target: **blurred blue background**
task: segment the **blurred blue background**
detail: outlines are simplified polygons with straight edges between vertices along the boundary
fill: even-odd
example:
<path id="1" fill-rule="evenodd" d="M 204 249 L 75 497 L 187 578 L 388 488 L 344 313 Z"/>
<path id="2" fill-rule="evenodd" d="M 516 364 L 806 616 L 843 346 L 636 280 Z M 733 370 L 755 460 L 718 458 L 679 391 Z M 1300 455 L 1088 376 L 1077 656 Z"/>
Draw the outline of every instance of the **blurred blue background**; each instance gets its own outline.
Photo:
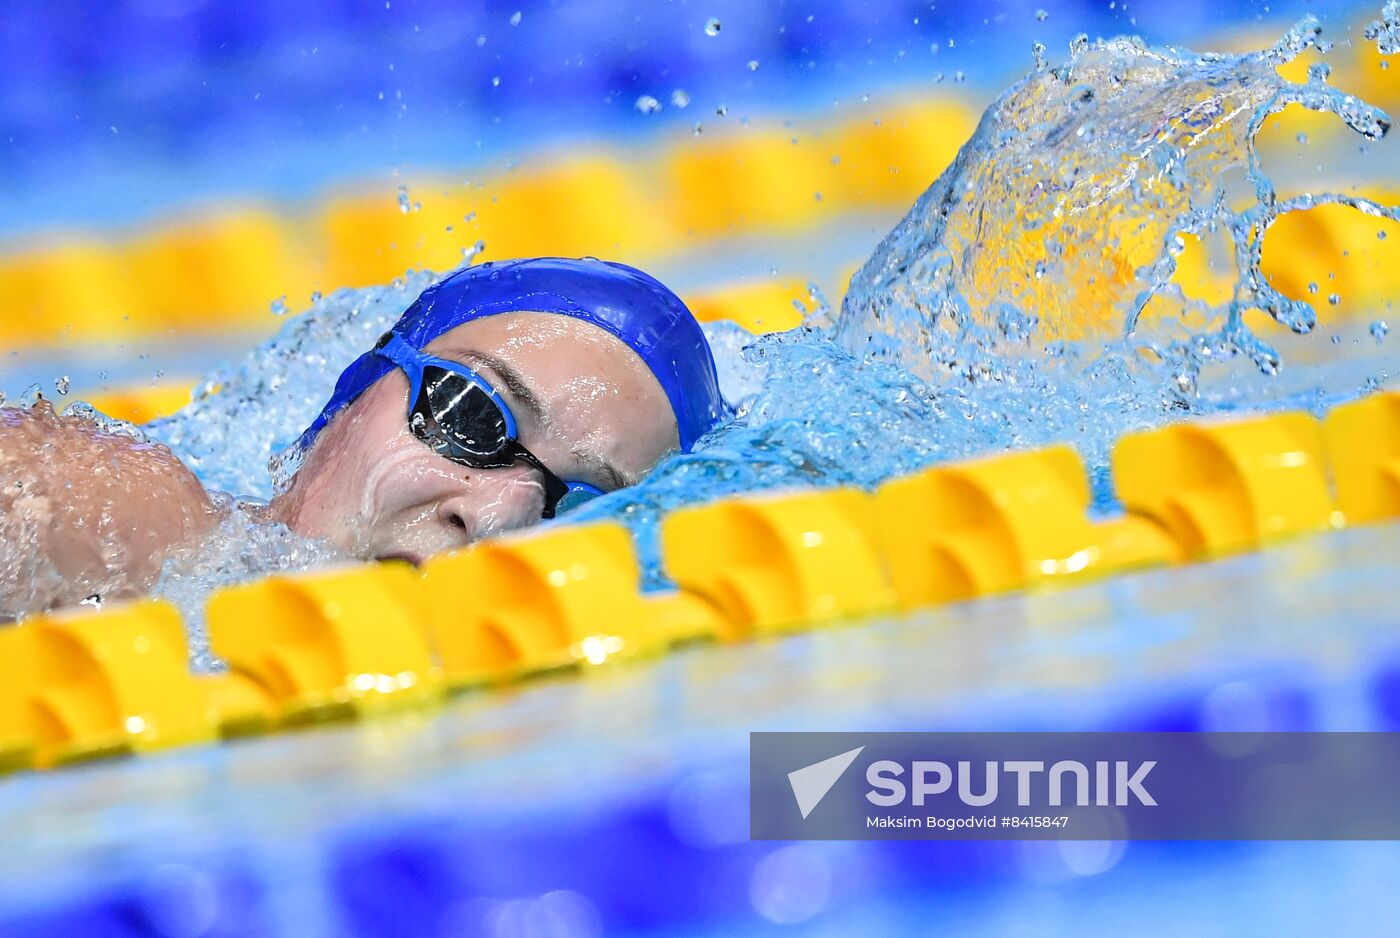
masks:
<path id="1" fill-rule="evenodd" d="M 1371 10 L 1359 2 L 1146 2 L 1015 0 L 982 3 L 839 0 L 820 2 L 525 0 L 455 3 L 444 0 L 298 0 L 286 3 L 150 0 L 91 3 L 15 0 L 0 17 L 0 235 L 19 239 L 39 227 L 127 223 L 203 198 L 254 194 L 292 200 L 346 178 L 375 180 L 390 190 L 394 175 L 423 167 L 454 168 L 578 137 L 648 135 L 666 128 L 736 124 L 755 112 L 799 112 L 852 106 L 883 91 L 960 84 L 984 102 L 1031 65 L 1031 44 L 1042 41 L 1059 58 L 1073 34 L 1139 34 L 1151 42 L 1209 43 L 1242 34 L 1270 40 L 1305 12 L 1342 25 Z M 661 108 L 648 114 L 636 104 L 645 95 Z M 672 102 L 678 91 L 690 99 L 684 108 Z"/>

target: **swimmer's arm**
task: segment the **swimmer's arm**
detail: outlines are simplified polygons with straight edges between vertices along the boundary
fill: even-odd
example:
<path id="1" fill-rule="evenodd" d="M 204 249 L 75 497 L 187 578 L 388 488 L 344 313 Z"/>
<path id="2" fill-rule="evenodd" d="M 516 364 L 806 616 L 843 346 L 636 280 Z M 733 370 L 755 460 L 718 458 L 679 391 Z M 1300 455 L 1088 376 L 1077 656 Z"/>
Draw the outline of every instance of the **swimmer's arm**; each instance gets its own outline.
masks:
<path id="1" fill-rule="evenodd" d="M 219 514 L 195 476 L 165 447 L 102 431 L 79 417 L 59 417 L 43 403 L 31 410 L 0 409 L 0 620 L 74 604 L 96 595 L 104 601 L 142 595 L 154 584 L 164 559 L 174 550 L 210 532 Z"/>

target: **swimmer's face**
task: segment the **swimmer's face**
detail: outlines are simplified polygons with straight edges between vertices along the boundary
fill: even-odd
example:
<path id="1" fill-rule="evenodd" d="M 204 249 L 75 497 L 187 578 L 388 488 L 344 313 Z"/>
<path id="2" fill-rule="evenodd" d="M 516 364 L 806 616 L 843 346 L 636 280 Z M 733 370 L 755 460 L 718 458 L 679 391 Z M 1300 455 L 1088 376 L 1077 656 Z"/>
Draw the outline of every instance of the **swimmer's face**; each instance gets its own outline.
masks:
<path id="1" fill-rule="evenodd" d="M 326 540 L 361 557 L 397 557 L 419 562 L 428 555 L 539 521 L 545 504 L 541 473 L 524 464 L 485 470 L 462 466 L 438 455 L 412 433 L 408 425 L 409 385 L 405 374 L 397 368 L 365 392 L 322 431 L 288 492 L 273 504 L 274 513 L 298 533 Z M 427 345 L 425 353 L 467 365 L 491 382 L 516 417 L 520 441 L 560 478 L 590 483 L 608 492 L 635 482 L 678 444 L 677 426 L 664 390 L 637 354 L 606 331 L 580 320 L 554 314 L 523 312 L 494 315 L 459 326 Z"/>

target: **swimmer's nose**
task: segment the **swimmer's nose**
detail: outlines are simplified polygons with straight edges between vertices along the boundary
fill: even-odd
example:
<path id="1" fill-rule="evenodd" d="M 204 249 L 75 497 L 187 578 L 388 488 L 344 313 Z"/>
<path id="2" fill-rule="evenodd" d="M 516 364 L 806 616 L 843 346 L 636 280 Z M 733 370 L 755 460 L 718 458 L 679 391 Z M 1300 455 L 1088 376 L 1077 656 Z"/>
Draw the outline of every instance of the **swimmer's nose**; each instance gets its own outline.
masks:
<path id="1" fill-rule="evenodd" d="M 524 527 L 541 521 L 544 502 L 543 484 L 537 472 L 524 465 L 474 472 L 470 491 L 441 501 L 437 510 L 438 521 L 444 526 L 452 530 L 454 538 L 465 544 L 492 533 Z"/>
<path id="2" fill-rule="evenodd" d="M 453 536 L 464 545 L 475 539 L 476 531 L 476 513 L 469 498 L 463 496 L 459 496 L 442 501 L 437 507 L 437 516 L 440 523 L 453 532 Z"/>

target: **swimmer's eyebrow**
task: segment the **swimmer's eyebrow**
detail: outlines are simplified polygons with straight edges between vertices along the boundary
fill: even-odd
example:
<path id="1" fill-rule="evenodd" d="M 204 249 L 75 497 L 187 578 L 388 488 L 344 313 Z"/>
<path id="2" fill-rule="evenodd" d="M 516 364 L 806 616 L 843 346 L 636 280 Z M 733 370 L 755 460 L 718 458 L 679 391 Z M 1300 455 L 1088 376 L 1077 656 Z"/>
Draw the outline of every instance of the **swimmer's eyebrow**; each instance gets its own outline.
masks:
<path id="1" fill-rule="evenodd" d="M 463 350 L 459 354 L 468 361 L 468 365 L 481 365 L 490 369 L 511 394 L 522 403 L 541 425 L 547 422 L 546 412 L 542 401 L 521 374 L 514 367 L 494 356 L 479 351 Z"/>

